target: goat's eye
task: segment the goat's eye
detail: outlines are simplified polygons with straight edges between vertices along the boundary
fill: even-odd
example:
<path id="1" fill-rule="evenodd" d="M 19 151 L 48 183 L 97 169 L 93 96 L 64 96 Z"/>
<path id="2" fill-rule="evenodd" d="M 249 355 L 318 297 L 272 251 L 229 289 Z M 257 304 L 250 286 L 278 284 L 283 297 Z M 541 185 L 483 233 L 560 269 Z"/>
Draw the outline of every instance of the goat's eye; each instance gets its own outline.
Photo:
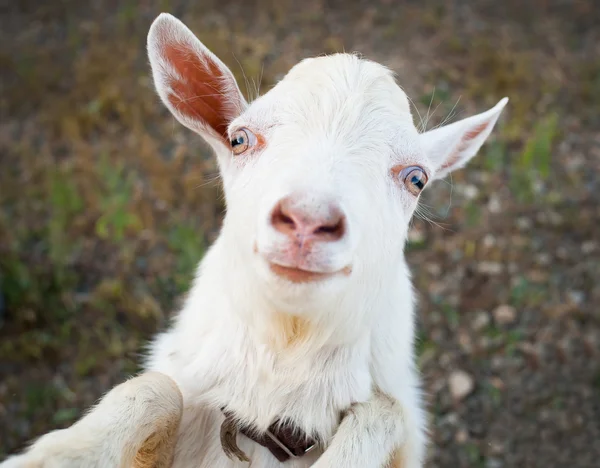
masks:
<path id="1" fill-rule="evenodd" d="M 239 155 L 245 152 L 250 148 L 256 143 L 256 136 L 249 130 L 245 128 L 237 130 L 233 133 L 230 142 L 234 155 Z"/>
<path id="2" fill-rule="evenodd" d="M 406 187 L 413 195 L 417 196 L 422 190 L 426 184 L 428 180 L 427 176 L 424 170 L 417 166 L 411 166 L 403 169 L 400 174 L 400 180 L 402 180 Z"/>

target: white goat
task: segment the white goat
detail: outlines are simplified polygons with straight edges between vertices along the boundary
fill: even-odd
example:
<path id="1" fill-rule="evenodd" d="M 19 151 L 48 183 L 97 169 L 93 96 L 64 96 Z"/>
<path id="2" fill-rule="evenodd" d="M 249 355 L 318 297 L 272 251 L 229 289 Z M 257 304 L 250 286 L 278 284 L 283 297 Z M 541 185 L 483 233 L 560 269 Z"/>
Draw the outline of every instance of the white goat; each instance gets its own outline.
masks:
<path id="1" fill-rule="evenodd" d="M 45 435 L 24 454 L 10 459 L 2 467 L 29 466 L 155 466 L 187 468 L 270 467 L 418 468 L 425 462 L 426 421 L 414 357 L 414 296 L 403 252 L 410 220 L 424 185 L 466 164 L 484 143 L 507 101 L 506 97 L 486 112 L 419 135 L 413 123 L 407 98 L 386 67 L 347 53 L 303 60 L 266 94 L 248 105 L 229 69 L 201 43 L 185 25 L 170 15 L 160 14 L 149 31 L 148 50 L 158 96 L 179 121 L 209 142 L 218 158 L 228 208 L 220 236 L 202 260 L 187 300 L 168 331 L 154 339 L 145 368 L 150 371 L 115 388 L 83 419 L 70 428 Z"/>

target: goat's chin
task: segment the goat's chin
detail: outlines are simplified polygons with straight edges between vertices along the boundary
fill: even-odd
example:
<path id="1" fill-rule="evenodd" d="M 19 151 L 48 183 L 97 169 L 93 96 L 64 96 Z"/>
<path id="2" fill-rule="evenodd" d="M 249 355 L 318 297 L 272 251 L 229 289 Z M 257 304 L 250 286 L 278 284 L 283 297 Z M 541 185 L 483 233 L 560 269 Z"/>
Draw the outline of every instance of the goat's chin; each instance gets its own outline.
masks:
<path id="1" fill-rule="evenodd" d="M 269 302 L 278 312 L 300 317 L 311 318 L 319 317 L 323 313 L 333 308 L 348 289 L 348 278 L 338 275 L 333 275 L 318 279 L 306 279 L 303 273 L 294 272 L 292 275 L 300 274 L 302 278 L 299 282 L 298 278 L 291 278 L 289 273 L 284 275 L 272 273 L 266 278 L 264 292 Z"/>

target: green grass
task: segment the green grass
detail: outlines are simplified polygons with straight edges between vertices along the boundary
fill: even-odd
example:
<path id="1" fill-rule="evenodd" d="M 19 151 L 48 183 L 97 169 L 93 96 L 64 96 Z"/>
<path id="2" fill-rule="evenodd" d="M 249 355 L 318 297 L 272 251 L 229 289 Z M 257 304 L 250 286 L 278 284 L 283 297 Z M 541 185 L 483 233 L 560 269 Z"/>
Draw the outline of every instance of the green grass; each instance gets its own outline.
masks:
<path id="1" fill-rule="evenodd" d="M 62 408 L 57 410 L 54 415 L 52 419 L 53 423 L 58 426 L 67 425 L 73 423 L 77 418 L 79 414 L 79 410 L 76 408 Z"/>
<path id="2" fill-rule="evenodd" d="M 526 142 L 522 153 L 512 166 L 512 171 L 510 185 L 512 192 L 518 201 L 532 203 L 536 198 L 535 183 L 547 180 L 550 175 L 552 158 L 553 145 L 558 136 L 558 114 L 553 112 L 536 123 L 532 135 Z"/>
<path id="3" fill-rule="evenodd" d="M 181 222 L 172 228 L 168 236 L 168 244 L 175 256 L 176 270 L 174 273 L 174 279 L 178 292 L 182 293 L 188 289 L 199 261 L 203 256 L 205 248 L 205 244 L 200 226 L 195 226 Z"/>
<path id="4" fill-rule="evenodd" d="M 39 409 L 54 404 L 61 397 L 60 392 L 53 384 L 30 384 L 25 389 L 25 411 L 28 418 L 33 418 L 38 417 L 38 413 Z"/>
<path id="5" fill-rule="evenodd" d="M 105 153 L 100 160 L 99 167 L 99 174 L 104 184 L 104 193 L 100 201 L 101 214 L 96 224 L 96 233 L 100 239 L 109 239 L 115 242 L 122 241 L 127 232 L 136 233 L 142 228 L 140 219 L 136 213 L 130 209 L 133 195 L 133 188 L 135 180 L 135 175 L 132 171 L 127 172 L 123 162 L 111 163 Z"/>
<path id="6" fill-rule="evenodd" d="M 489 399 L 492 403 L 495 408 L 500 408 L 502 404 L 502 393 L 500 389 L 490 383 L 485 385 L 487 394 Z"/>
<path id="7" fill-rule="evenodd" d="M 460 321 L 460 316 L 458 310 L 454 307 L 447 303 L 443 302 L 440 306 L 441 311 L 447 319 L 448 323 L 451 328 L 456 328 Z"/>
<path id="8" fill-rule="evenodd" d="M 465 205 L 464 209 L 465 211 L 465 219 L 467 227 L 473 227 L 479 225 L 481 220 L 482 215 L 482 211 L 481 204 L 478 200 L 469 200 Z"/>
<path id="9" fill-rule="evenodd" d="M 437 348 L 436 344 L 428 338 L 423 330 L 419 330 L 415 342 L 415 349 L 417 357 L 418 365 L 422 366 L 424 362 L 425 362 L 435 355 Z"/>
<path id="10" fill-rule="evenodd" d="M 484 153 L 477 157 L 476 161 L 480 160 L 483 167 L 487 172 L 496 173 L 502 169 L 507 165 L 507 154 L 508 152 L 506 144 L 503 140 L 496 138 L 486 143 L 481 152 Z M 498 132 L 501 133 L 501 125 L 499 125 Z"/>
<path id="11" fill-rule="evenodd" d="M 467 458 L 469 462 L 469 466 L 473 467 L 477 467 L 484 468 L 485 466 L 485 458 L 481 452 L 478 445 L 473 442 L 467 442 L 464 447 L 464 451 L 466 452 Z"/>

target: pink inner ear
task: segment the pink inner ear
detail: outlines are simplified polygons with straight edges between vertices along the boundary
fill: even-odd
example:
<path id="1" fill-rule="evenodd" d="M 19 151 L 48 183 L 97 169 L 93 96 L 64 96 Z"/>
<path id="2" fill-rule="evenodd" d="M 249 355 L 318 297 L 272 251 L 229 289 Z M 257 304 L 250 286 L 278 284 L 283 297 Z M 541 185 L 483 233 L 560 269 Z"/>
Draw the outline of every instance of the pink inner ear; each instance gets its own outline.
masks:
<path id="1" fill-rule="evenodd" d="M 468 145 L 468 143 L 478 137 L 488 126 L 488 122 L 485 122 L 478 125 L 472 129 L 466 132 L 458 145 L 452 154 L 440 168 L 440 169 L 446 169 L 452 166 L 457 163 L 461 159 L 461 155 Z"/>
<path id="2" fill-rule="evenodd" d="M 205 125 L 210 128 L 226 141 L 227 137 L 227 129 L 230 117 L 227 111 L 225 92 L 225 79 L 224 74 L 220 67 L 208 58 L 204 60 L 193 50 L 184 44 L 166 44 L 163 50 L 164 57 L 182 79 L 177 79 L 171 75 L 167 84 L 171 89 L 168 98 L 173 107 L 186 117 L 195 120 L 199 120 Z"/>
<path id="3" fill-rule="evenodd" d="M 462 142 L 468 142 L 476 138 L 487 128 L 488 124 L 488 122 L 483 122 L 485 123 L 480 124 L 466 133 L 462 140 Z"/>

